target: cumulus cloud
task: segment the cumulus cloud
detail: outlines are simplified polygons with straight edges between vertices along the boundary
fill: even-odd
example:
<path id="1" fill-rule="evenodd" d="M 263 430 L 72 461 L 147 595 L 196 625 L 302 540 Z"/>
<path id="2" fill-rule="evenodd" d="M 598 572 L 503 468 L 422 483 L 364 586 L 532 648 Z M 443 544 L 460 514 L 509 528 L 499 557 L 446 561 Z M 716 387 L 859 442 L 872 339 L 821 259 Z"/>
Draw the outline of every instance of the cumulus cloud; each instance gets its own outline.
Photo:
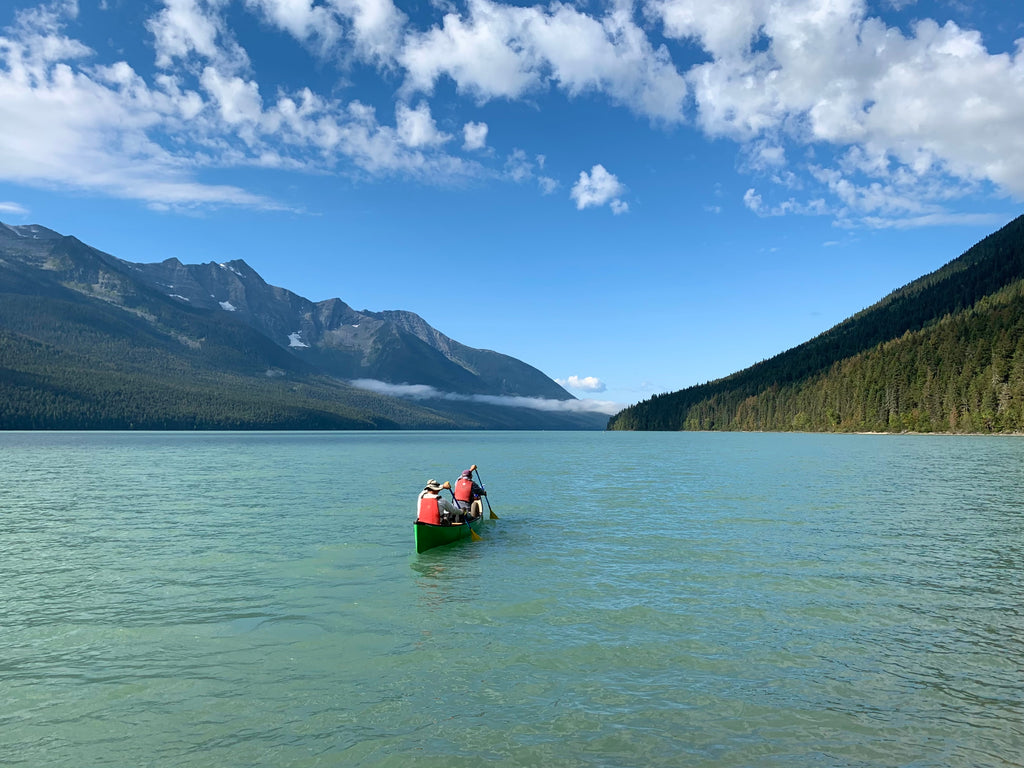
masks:
<path id="1" fill-rule="evenodd" d="M 396 7 L 391 0 L 332 0 L 330 5 L 350 23 L 349 39 L 353 42 L 357 51 L 365 58 L 378 63 L 391 64 L 400 46 L 405 30 L 407 19 L 406 15 Z M 291 0 L 277 0 L 282 3 Z"/>
<path id="2" fill-rule="evenodd" d="M 470 151 L 479 150 L 485 148 L 487 139 L 488 127 L 487 123 L 469 122 L 463 126 L 464 143 L 463 148 Z"/>
<path id="3" fill-rule="evenodd" d="M 263 106 L 258 83 L 252 80 L 246 80 L 237 76 L 227 76 L 213 67 L 206 67 L 203 72 L 201 82 L 224 123 L 237 129 L 241 126 L 258 124 L 263 114 Z M 243 135 L 250 132 L 243 129 Z"/>
<path id="4" fill-rule="evenodd" d="M 246 0 L 247 6 L 260 14 L 264 22 L 288 33 L 298 40 L 307 43 L 318 38 L 328 45 L 341 37 L 342 32 L 338 19 L 331 9 L 323 5 L 317 5 L 310 0 Z"/>
<path id="5" fill-rule="evenodd" d="M 645 117 L 669 123 L 681 122 L 687 89 L 683 76 L 677 71 L 665 47 L 655 47 L 625 9 L 615 8 L 598 19 L 559 2 L 546 9 L 538 6 L 525 7 L 473 0 L 465 17 L 450 12 L 440 25 L 421 33 L 412 33 L 398 57 L 407 74 L 406 88 L 430 93 L 439 79 L 448 76 L 459 90 L 482 101 L 519 98 L 552 85 L 573 96 L 595 91 Z"/>
<path id="6" fill-rule="evenodd" d="M 221 69 L 235 71 L 248 65 L 248 56 L 232 37 L 220 13 L 221 2 L 214 0 L 165 0 L 165 7 L 146 23 L 147 29 L 153 34 L 157 66 L 165 69 L 173 67 L 177 61 L 194 57 L 216 63 Z"/>
<path id="7" fill-rule="evenodd" d="M 588 207 L 609 205 L 616 214 L 627 212 L 629 206 L 620 199 L 625 192 L 625 188 L 614 174 L 609 173 L 600 163 L 593 166 L 590 172 L 582 171 L 576 183 L 570 193 L 571 198 L 575 200 L 578 210 L 582 210 Z"/>
<path id="8" fill-rule="evenodd" d="M 390 66 L 399 47 L 408 17 L 389 0 L 332 0 L 319 4 L 312 0 L 246 0 L 246 6 L 260 15 L 264 22 L 290 35 L 322 56 L 328 57 L 344 50 L 346 55 L 354 55 L 360 60 L 383 66 Z"/>
<path id="9" fill-rule="evenodd" d="M 599 379 L 595 377 L 582 377 L 574 375 L 564 379 L 554 379 L 557 383 L 564 387 L 579 391 L 595 392 L 597 393 L 606 391 L 606 385 Z"/>
<path id="10" fill-rule="evenodd" d="M 414 110 L 404 104 L 399 103 L 396 109 L 396 118 L 398 135 L 406 146 L 414 148 L 438 146 L 447 142 L 451 137 L 443 132 L 439 131 L 431 114 L 429 105 L 422 101 Z"/>
<path id="11" fill-rule="evenodd" d="M 532 397 L 481 395 L 468 395 L 441 391 L 429 385 L 409 384 L 393 384 L 373 379 L 358 379 L 348 382 L 354 387 L 390 396 L 416 400 L 439 400 L 477 402 L 500 406 L 522 408 L 551 412 L 570 412 L 581 413 L 592 412 L 612 415 L 622 410 L 622 405 L 608 401 L 598 401 L 586 399 L 562 400 Z"/>

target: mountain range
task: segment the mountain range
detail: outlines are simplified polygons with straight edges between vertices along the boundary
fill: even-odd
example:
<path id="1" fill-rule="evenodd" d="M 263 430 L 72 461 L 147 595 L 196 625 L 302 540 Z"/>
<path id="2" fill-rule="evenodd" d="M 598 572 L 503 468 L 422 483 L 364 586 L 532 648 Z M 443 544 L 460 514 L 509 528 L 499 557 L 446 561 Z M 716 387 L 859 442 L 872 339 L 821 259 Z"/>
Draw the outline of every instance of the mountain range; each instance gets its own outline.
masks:
<path id="1" fill-rule="evenodd" d="M 151 264 L 125 261 L 39 225 L 12 226 L 0 223 L 0 428 L 271 429 L 365 428 L 600 429 L 608 418 L 577 407 L 581 402 L 536 368 L 505 354 L 466 346 L 439 332 L 414 313 L 403 311 L 357 311 L 338 298 L 315 302 L 265 282 L 244 260 L 188 265 L 175 258 Z"/>
<path id="2" fill-rule="evenodd" d="M 939 269 L 912 282 L 809 341 L 727 377 L 674 392 L 657 395 L 611 417 L 608 428 L 631 430 L 760 430 L 918 432 L 1024 432 L 1024 217 L 1018 217 Z"/>

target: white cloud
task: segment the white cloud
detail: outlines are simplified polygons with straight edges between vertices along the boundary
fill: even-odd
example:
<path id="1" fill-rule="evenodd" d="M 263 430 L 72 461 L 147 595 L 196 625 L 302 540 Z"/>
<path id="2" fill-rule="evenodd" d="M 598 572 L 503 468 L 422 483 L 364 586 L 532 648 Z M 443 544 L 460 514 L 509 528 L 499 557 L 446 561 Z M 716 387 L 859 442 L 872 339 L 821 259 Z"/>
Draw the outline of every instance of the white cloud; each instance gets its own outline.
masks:
<path id="1" fill-rule="evenodd" d="M 173 133 L 186 117 L 195 115 L 197 94 L 177 89 L 169 79 L 163 78 L 152 89 L 125 62 L 87 70 L 77 64 L 93 53 L 87 47 L 62 35 L 57 17 L 34 15 L 23 21 L 11 37 L 0 37 L 0 180 L 48 186 L 58 184 L 144 200 L 156 205 L 230 204 L 263 207 L 281 207 L 265 198 L 232 186 L 198 184 L 189 174 L 194 161 L 176 156 L 149 138 L 148 131 L 159 126 Z"/>
<path id="2" fill-rule="evenodd" d="M 505 166 L 505 174 L 511 179 L 516 182 L 521 182 L 534 177 L 534 164 L 529 159 L 524 151 L 518 148 L 513 150 L 506 159 Z"/>
<path id="3" fill-rule="evenodd" d="M 279 91 L 275 102 L 265 103 L 258 80 L 234 71 L 231 59 L 217 53 L 218 40 L 223 43 L 217 3 L 169 2 L 153 24 L 159 30 L 158 57 L 176 67 L 181 57 L 199 56 L 208 62 L 161 72 L 148 84 L 127 62 L 89 66 L 94 51 L 63 34 L 61 15 L 54 9 L 18 15 L 19 23 L 0 38 L 0 180 L 43 186 L 60 185 L 142 200 L 156 208 L 229 205 L 286 210 L 288 206 L 233 186 L 203 183 L 198 176 L 207 167 L 253 166 L 318 171 L 343 163 L 377 174 L 404 174 L 434 182 L 485 175 L 481 167 L 438 151 L 450 137 L 438 130 L 425 103 L 414 109 L 398 105 L 395 128 L 378 123 L 374 111 L 357 102 L 343 104 L 328 100 L 306 89 L 290 94 Z"/>
<path id="4" fill-rule="evenodd" d="M 38 32 L 45 32 L 59 28 L 65 18 L 70 19 L 77 19 L 79 11 L 77 0 L 53 0 L 34 8 L 24 8 L 17 11 L 15 15 L 17 27 L 23 30 L 30 30 Z"/>
<path id="5" fill-rule="evenodd" d="M 439 143 L 442 137 L 447 141 L 447 135 L 433 132 L 423 124 L 418 124 L 416 115 L 405 125 L 406 134 L 402 137 L 397 129 L 378 123 L 373 109 L 359 102 L 352 102 L 336 115 L 325 116 L 316 122 L 323 135 L 322 145 L 325 149 L 376 175 L 403 174 L 439 183 L 454 179 L 483 175 L 482 169 L 477 165 L 440 153 L 432 153 L 429 139 L 432 135 Z M 417 146 L 409 146 L 410 142 L 428 142 Z M 425 130 L 421 135 L 416 131 L 420 129 Z"/>
<path id="6" fill-rule="evenodd" d="M 602 392 L 606 391 L 606 385 L 599 379 L 595 377 L 581 377 L 574 375 L 564 379 L 554 379 L 558 384 L 567 388 L 579 391 L 596 392 Z"/>
<path id="7" fill-rule="evenodd" d="M 585 171 L 580 172 L 579 178 L 570 193 L 571 198 L 576 201 L 577 209 L 582 210 L 588 207 L 610 205 L 616 214 L 628 211 L 628 206 L 619 198 L 625 193 L 625 188 L 614 174 L 609 173 L 601 164 L 596 164 L 591 170 L 589 174 Z"/>
<path id="8" fill-rule="evenodd" d="M 536 154 L 514 151 L 502 170 L 500 153 L 481 152 L 473 163 L 446 153 L 451 136 L 441 128 L 457 121 L 446 111 L 439 127 L 426 103 L 408 106 L 449 78 L 458 92 L 482 103 L 498 99 L 532 102 L 537 96 L 594 97 L 669 127 L 691 120 L 710 137 L 729 137 L 741 144 L 742 171 L 761 177 L 759 214 L 828 213 L 844 226 L 895 226 L 964 219 L 950 211 L 956 200 L 975 193 L 1024 196 L 1024 40 L 1007 53 L 989 53 L 979 32 L 926 19 L 900 30 L 870 15 L 866 0 L 644 0 L 639 8 L 617 0 L 598 12 L 579 4 L 515 5 L 486 0 L 429 4 L 447 11 L 441 20 L 419 25 L 388 0 L 163 0 L 146 25 L 159 72 L 150 78 L 141 63 L 97 61 L 97 53 L 65 33 L 62 23 L 78 15 L 77 2 L 66 0 L 16 12 L 14 25 L 0 33 L 0 180 L 47 186 L 62 185 L 165 205 L 219 204 L 286 207 L 245 190 L 201 182 L 204 170 L 237 166 L 407 176 L 437 184 L 475 176 L 537 183 L 540 194 L 550 194 L 561 185 Z M 400 87 L 393 125 L 384 124 L 366 104 L 264 81 L 227 22 L 228 13 L 254 13 L 267 29 L 289 35 L 319 57 L 318 66 L 337 68 L 339 86 L 347 87 L 348 65 L 359 63 Z M 629 211 L 621 184 L 598 165 L 571 186 L 577 208 L 606 205 L 616 214 Z M 702 46 L 707 56 L 683 72 L 658 35 Z M 462 121 L 462 148 L 471 152 L 485 149 L 497 126 Z M 768 183 L 782 189 L 784 200 L 775 202 Z"/>
<path id="9" fill-rule="evenodd" d="M 414 148 L 438 146 L 450 140 L 450 136 L 439 131 L 431 115 L 430 108 L 425 102 L 421 102 L 414 110 L 400 102 L 396 108 L 397 132 L 403 143 L 408 147 Z"/>
<path id="10" fill-rule="evenodd" d="M 14 214 L 20 216 L 28 215 L 29 210 L 20 204 L 13 202 L 6 202 L 0 201 L 0 213 L 7 214 Z"/>
<path id="11" fill-rule="evenodd" d="M 167 0 L 165 8 L 146 24 L 153 35 L 157 54 L 156 64 L 161 67 L 170 67 L 176 59 L 186 58 L 194 52 L 207 58 L 213 58 L 218 54 L 219 50 L 216 40 L 218 33 L 216 21 L 202 11 L 195 0 Z"/>
<path id="12" fill-rule="evenodd" d="M 614 10 L 598 20 L 570 6 L 555 2 L 549 9 L 503 5 L 485 0 L 471 0 L 467 18 L 449 12 L 440 25 L 422 33 L 411 33 L 398 59 L 407 72 L 407 89 L 431 92 L 440 77 L 451 77 L 459 90 L 481 100 L 520 98 L 554 83 L 572 97 L 588 92 L 604 93 L 616 103 L 652 119 L 673 123 L 681 121 L 687 86 L 664 48 L 654 48 L 641 28 L 634 23 L 625 10 Z"/>
<path id="13" fill-rule="evenodd" d="M 164 0 L 164 8 L 147 22 L 146 26 L 154 38 L 157 66 L 165 69 L 173 67 L 178 60 L 187 60 L 195 55 L 207 61 L 214 62 L 222 69 L 235 70 L 248 66 L 248 56 L 234 40 L 219 12 L 224 0 Z"/>
<path id="14" fill-rule="evenodd" d="M 355 56 L 358 60 L 389 67 L 401 45 L 407 18 L 390 0 L 331 0 L 321 3 L 310 0 L 246 0 L 246 6 L 260 14 L 265 22 L 287 33 L 325 59 L 340 55 Z"/>
<path id="15" fill-rule="evenodd" d="M 760 216 L 767 217 L 783 216 L 789 214 L 816 215 L 824 215 L 834 212 L 829 207 L 824 199 L 819 198 L 806 201 L 800 201 L 791 197 L 772 206 L 766 206 L 761 195 L 752 188 L 746 191 L 743 198 L 744 205 L 750 210 Z"/>
<path id="16" fill-rule="evenodd" d="M 413 384 L 395 384 L 369 379 L 358 379 L 348 382 L 352 386 L 390 396 L 418 400 L 441 400 L 485 403 L 498 406 L 524 408 L 549 412 L 601 413 L 612 415 L 622 410 L 623 405 L 607 401 L 600 401 L 585 399 L 561 400 L 532 397 L 484 395 L 468 395 L 441 391 L 429 385 Z"/>
<path id="17" fill-rule="evenodd" d="M 757 34 L 766 11 L 767 0 L 737 3 L 726 0 L 648 0 L 645 9 L 648 15 L 660 19 L 668 36 L 683 39 L 695 39 L 715 58 L 730 57 L 749 50 L 750 44 Z"/>
<path id="18" fill-rule="evenodd" d="M 647 0 L 646 13 L 660 20 L 667 35 L 699 42 L 713 57 L 686 73 L 695 98 L 698 124 L 711 136 L 725 136 L 771 149 L 750 155 L 764 166 L 782 166 L 784 146 L 829 145 L 841 153 L 850 147 L 875 161 L 873 168 L 862 166 L 858 172 L 869 176 L 857 184 L 847 166 L 842 172 L 859 188 L 891 185 L 897 172 L 913 177 L 915 190 L 902 186 L 905 207 L 913 197 L 920 208 L 947 203 L 976 183 L 988 181 L 1020 199 L 1024 193 L 1024 98 L 1013 96 L 1024 93 L 1024 43 L 1019 42 L 1014 54 L 989 54 L 978 32 L 929 20 L 918 21 L 907 35 L 868 15 L 864 0 L 794 0 L 785 4 L 761 0 Z M 891 210 L 881 218 L 906 216 L 920 221 L 918 213 Z M 940 190 L 937 198 L 924 190 Z M 807 206 L 796 201 L 793 210 Z"/>
<path id="19" fill-rule="evenodd" d="M 528 52 L 516 50 L 509 42 L 513 36 L 516 25 L 498 7 L 486 3 L 474 7 L 474 18 L 468 23 L 454 13 L 446 14 L 441 25 L 423 33 L 410 33 L 410 37 L 398 58 L 407 73 L 407 85 L 410 89 L 431 92 L 437 79 L 443 75 L 451 77 L 460 89 L 484 100 L 495 98 L 517 98 L 538 84 L 539 79 Z"/>
<path id="20" fill-rule="evenodd" d="M 469 151 L 480 150 L 486 147 L 486 143 L 488 131 L 488 127 L 487 123 L 469 122 L 463 126 L 464 141 L 463 148 Z"/>
<path id="21" fill-rule="evenodd" d="M 551 195 L 557 190 L 560 185 L 556 179 L 546 176 L 537 176 L 538 184 L 541 191 L 542 195 Z"/>
<path id="22" fill-rule="evenodd" d="M 330 0 L 330 4 L 351 23 L 350 37 L 360 55 L 364 58 L 380 63 L 390 64 L 399 51 L 407 20 L 407 16 L 389 0 Z"/>
<path id="23" fill-rule="evenodd" d="M 337 40 L 343 34 L 336 19 L 329 9 L 321 5 L 317 5 L 311 0 L 246 0 L 246 6 L 261 13 L 264 21 L 288 33 L 298 40 L 305 42 L 318 37 L 328 45 Z"/>
<path id="24" fill-rule="evenodd" d="M 841 226 L 864 226 L 875 229 L 907 229 L 923 227 L 950 226 L 996 227 L 1005 223 L 1005 218 L 999 214 L 984 214 L 952 213 L 944 211 L 914 216 L 893 217 L 867 216 L 852 222 L 848 220 L 841 220 L 837 223 Z"/>
<path id="25" fill-rule="evenodd" d="M 258 83 L 235 76 L 225 76 L 213 67 L 205 67 L 201 79 L 202 84 L 216 106 L 223 121 L 229 126 L 238 128 L 244 125 L 252 126 L 259 122 L 263 114 L 263 106 Z"/>
<path id="26" fill-rule="evenodd" d="M 543 169 L 547 158 L 543 155 L 536 155 L 531 159 L 524 150 L 516 148 L 506 157 L 504 168 L 504 177 L 517 183 L 523 183 L 528 181 L 535 180 L 542 195 L 546 196 L 551 194 L 559 188 L 560 184 L 557 180 L 549 176 L 540 174 L 539 170 Z"/>

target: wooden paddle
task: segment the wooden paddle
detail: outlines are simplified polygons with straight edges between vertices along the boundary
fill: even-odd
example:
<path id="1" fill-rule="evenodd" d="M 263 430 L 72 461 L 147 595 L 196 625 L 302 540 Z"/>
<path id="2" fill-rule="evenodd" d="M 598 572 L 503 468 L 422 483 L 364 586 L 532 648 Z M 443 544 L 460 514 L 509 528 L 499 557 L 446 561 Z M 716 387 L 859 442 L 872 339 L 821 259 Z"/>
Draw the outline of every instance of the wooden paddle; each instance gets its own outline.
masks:
<path id="1" fill-rule="evenodd" d="M 488 496 L 484 493 L 484 498 L 488 506 L 489 514 L 490 519 L 500 519 L 493 511 L 490 504 Z M 476 472 L 479 481 L 481 486 L 483 486 L 482 478 L 481 478 L 476 464 L 471 466 L 471 471 Z"/>
<path id="2" fill-rule="evenodd" d="M 442 488 L 447 489 L 451 493 L 453 502 L 457 507 L 458 505 L 449 481 L 445 481 Z M 481 536 L 478 534 L 470 527 L 469 529 L 471 537 L 471 540 L 475 542 L 483 540 Z M 469 526 L 469 523 L 464 520 L 463 524 Z"/>

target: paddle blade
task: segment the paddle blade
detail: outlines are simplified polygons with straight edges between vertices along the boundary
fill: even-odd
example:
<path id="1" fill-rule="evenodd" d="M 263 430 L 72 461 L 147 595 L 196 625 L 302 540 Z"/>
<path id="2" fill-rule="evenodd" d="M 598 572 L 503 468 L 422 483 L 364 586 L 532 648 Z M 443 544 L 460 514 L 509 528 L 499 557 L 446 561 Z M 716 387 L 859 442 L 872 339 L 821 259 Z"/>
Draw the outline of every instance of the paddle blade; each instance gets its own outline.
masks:
<path id="1" fill-rule="evenodd" d="M 471 539 L 472 541 L 477 542 L 481 541 L 483 540 L 481 536 L 479 536 L 476 532 L 471 529 L 470 528 Z"/>
<path id="2" fill-rule="evenodd" d="M 489 515 L 489 519 L 496 520 L 500 518 L 492 511 L 494 510 L 489 510 L 490 514 Z"/>

